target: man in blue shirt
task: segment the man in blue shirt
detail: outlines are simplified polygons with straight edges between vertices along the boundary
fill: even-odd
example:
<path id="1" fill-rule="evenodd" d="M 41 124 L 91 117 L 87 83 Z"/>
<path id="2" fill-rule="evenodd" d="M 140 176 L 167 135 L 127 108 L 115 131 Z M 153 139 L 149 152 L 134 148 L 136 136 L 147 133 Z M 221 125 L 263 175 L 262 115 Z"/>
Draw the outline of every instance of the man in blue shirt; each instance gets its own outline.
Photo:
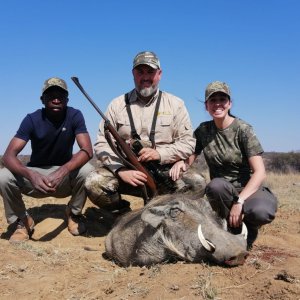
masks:
<path id="1" fill-rule="evenodd" d="M 67 222 L 69 232 L 74 235 L 79 235 L 85 232 L 85 227 L 81 217 L 81 213 L 87 197 L 84 185 L 86 176 L 94 169 L 88 162 L 93 156 L 92 146 L 82 113 L 78 110 L 68 106 L 68 89 L 65 81 L 59 78 L 54 77 L 46 80 L 43 86 L 41 100 L 45 107 L 29 114 L 24 118 L 16 134 L 10 142 L 4 154 L 3 159 L 4 168 L 0 170 L 0 192 L 3 198 L 6 217 L 9 224 L 16 223 L 17 228 L 10 238 L 11 243 L 23 242 L 29 239 L 34 227 L 34 221 L 27 211 L 21 194 L 37 198 L 50 197 L 71 197 L 66 209 Z M 32 153 L 28 165 L 23 165 L 17 157 L 29 140 L 31 143 Z M 73 154 L 73 147 L 75 139 L 80 149 L 77 153 Z"/>

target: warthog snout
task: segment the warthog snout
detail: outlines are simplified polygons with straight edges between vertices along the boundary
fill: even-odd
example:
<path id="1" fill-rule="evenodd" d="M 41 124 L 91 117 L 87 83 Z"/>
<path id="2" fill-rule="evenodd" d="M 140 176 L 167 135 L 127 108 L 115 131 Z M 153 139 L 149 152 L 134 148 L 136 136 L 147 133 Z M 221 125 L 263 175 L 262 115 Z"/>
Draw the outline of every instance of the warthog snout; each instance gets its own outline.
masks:
<path id="1" fill-rule="evenodd" d="M 224 261 L 225 265 L 231 266 L 235 266 L 242 265 L 244 264 L 247 257 L 248 257 L 249 253 L 246 251 L 245 253 L 241 253 L 237 256 L 229 258 L 229 259 Z"/>

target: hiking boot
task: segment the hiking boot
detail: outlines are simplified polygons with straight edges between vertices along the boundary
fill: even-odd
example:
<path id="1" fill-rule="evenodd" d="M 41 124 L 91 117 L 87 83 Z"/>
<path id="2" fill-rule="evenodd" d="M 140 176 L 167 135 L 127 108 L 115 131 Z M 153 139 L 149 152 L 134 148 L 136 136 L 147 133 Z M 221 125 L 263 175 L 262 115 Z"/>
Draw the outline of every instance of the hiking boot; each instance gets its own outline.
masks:
<path id="1" fill-rule="evenodd" d="M 67 220 L 67 224 L 68 230 L 72 235 L 77 236 L 82 234 L 86 231 L 86 227 L 84 223 L 84 219 L 82 215 L 74 215 L 69 207 L 70 206 L 67 206 L 66 211 Z"/>
<path id="2" fill-rule="evenodd" d="M 240 235 L 240 234 L 244 237 L 245 241 L 248 237 L 248 231 L 247 227 L 245 223 L 242 223 L 239 227 L 235 227 L 235 228 L 228 226 L 227 231 L 231 233 L 232 234 L 236 235 Z"/>
<path id="3" fill-rule="evenodd" d="M 227 231 L 235 235 L 241 234 L 242 232 L 242 225 L 238 226 L 240 227 L 231 227 L 229 225 L 227 230 L 229 230 Z"/>
<path id="4" fill-rule="evenodd" d="M 248 227 L 248 231 L 247 244 L 247 250 L 251 250 L 253 246 L 254 241 L 257 239 L 258 233 L 258 228 L 256 228 Z"/>
<path id="5" fill-rule="evenodd" d="M 17 221 L 17 227 L 15 231 L 11 236 L 9 240 L 10 243 L 15 244 L 21 243 L 26 241 L 29 240 L 33 233 L 35 224 L 33 219 L 28 214 L 24 220 L 22 220 L 18 218 Z"/>

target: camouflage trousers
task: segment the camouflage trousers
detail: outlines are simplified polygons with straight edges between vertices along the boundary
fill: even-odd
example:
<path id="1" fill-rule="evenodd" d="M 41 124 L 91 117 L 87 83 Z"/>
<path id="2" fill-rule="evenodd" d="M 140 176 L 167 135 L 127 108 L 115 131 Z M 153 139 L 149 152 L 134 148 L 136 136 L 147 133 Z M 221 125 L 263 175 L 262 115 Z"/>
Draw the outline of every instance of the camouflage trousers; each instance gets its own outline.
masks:
<path id="1" fill-rule="evenodd" d="M 136 196 L 144 198 L 144 188 L 140 187 L 135 187 L 125 183 L 113 173 L 105 167 L 99 167 L 87 177 L 85 185 L 89 199 L 96 205 L 101 208 L 117 202 L 121 199 L 120 194 Z M 174 182 L 172 182 L 172 189 L 168 190 L 168 184 L 165 184 L 157 182 L 157 195 L 190 191 L 203 196 L 206 183 L 204 177 L 198 173 L 193 169 L 189 169 L 188 171 L 184 172 L 181 178 Z M 168 168 L 164 168 L 162 171 L 168 178 Z M 173 181 L 170 177 L 168 181 Z"/>
<path id="2" fill-rule="evenodd" d="M 275 218 L 275 214 L 277 210 L 277 199 L 271 191 L 266 187 L 261 187 L 260 189 L 247 198 L 243 206 L 244 219 L 244 223 L 250 228 L 258 228 L 263 225 L 271 222 Z M 206 195 L 213 209 L 219 214 L 221 218 L 228 219 L 231 207 L 232 207 L 234 197 L 238 195 L 241 189 L 236 189 L 231 183 L 226 180 L 222 178 L 214 178 L 206 187 Z"/>

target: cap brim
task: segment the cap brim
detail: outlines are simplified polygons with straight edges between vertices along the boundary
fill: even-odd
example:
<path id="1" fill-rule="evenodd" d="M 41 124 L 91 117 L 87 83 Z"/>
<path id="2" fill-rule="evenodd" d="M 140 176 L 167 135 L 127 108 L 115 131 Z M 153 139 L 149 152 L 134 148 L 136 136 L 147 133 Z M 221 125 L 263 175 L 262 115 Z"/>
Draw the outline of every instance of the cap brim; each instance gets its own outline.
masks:
<path id="1" fill-rule="evenodd" d="M 56 84 L 52 85 L 51 85 L 47 87 L 47 88 L 42 90 L 42 94 L 43 93 L 49 89 L 50 88 L 54 87 L 58 87 L 68 93 L 68 90 L 63 87 L 59 85 L 54 85 Z"/>
<path id="2" fill-rule="evenodd" d="M 205 99 L 206 102 L 213 94 L 218 93 L 222 93 L 228 96 L 230 100 L 230 97 L 231 99 L 230 95 L 223 90 L 218 90 L 214 91 L 208 95 Z"/>
<path id="3" fill-rule="evenodd" d="M 160 68 L 156 65 L 151 63 L 142 62 L 144 63 L 139 63 L 133 66 L 133 69 L 140 65 L 147 65 L 154 69 L 158 69 Z"/>

